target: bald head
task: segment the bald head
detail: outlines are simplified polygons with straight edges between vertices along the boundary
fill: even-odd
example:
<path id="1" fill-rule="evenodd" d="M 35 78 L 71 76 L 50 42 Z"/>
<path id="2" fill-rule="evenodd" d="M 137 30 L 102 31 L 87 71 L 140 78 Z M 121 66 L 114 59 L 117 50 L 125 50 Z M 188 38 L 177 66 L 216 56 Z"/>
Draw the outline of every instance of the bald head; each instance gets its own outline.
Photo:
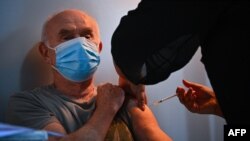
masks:
<path id="1" fill-rule="evenodd" d="M 99 28 L 95 20 L 90 16 L 86 13 L 82 11 L 73 9 L 68 9 L 70 10 L 65 10 L 55 14 L 49 18 L 48 19 L 44 24 L 42 34 L 42 42 L 51 47 L 53 47 L 65 41 L 78 37 L 85 37 L 91 40 L 97 44 L 99 44 L 100 40 Z"/>

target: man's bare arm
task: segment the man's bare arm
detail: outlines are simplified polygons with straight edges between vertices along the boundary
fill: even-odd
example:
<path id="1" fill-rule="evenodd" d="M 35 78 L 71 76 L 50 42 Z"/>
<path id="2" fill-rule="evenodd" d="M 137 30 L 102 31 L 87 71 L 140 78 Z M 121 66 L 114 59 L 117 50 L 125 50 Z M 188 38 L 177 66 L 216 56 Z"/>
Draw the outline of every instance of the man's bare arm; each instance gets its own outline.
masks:
<path id="1" fill-rule="evenodd" d="M 130 100 L 127 107 L 129 113 L 132 121 L 132 125 L 134 129 L 135 135 L 138 140 L 149 141 L 172 141 L 172 139 L 164 132 L 163 132 L 159 126 L 157 121 L 153 114 L 147 105 L 145 105 L 145 110 L 143 111 L 139 109 L 137 105 L 135 100 Z"/>

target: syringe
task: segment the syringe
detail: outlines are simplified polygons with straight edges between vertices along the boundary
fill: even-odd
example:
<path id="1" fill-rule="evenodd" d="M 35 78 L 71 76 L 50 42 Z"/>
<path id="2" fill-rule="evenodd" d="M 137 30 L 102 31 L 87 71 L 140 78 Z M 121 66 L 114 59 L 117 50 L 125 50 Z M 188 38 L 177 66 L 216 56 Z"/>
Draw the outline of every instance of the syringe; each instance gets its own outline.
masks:
<path id="1" fill-rule="evenodd" d="M 174 95 L 163 98 L 159 100 L 154 101 L 153 104 L 154 105 L 156 106 L 157 105 L 163 102 L 176 96 L 178 95 L 176 94 L 174 94 Z"/>

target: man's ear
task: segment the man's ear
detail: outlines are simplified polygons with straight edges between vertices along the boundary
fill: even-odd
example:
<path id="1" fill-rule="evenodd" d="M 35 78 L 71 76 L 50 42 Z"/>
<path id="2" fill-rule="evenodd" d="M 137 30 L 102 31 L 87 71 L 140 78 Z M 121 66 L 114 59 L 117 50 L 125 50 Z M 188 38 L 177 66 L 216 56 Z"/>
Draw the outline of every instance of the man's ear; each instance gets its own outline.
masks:
<path id="1" fill-rule="evenodd" d="M 49 50 L 43 42 L 40 42 L 39 45 L 38 49 L 40 54 L 44 60 L 47 64 L 52 64 L 52 62 L 49 54 Z"/>
<path id="2" fill-rule="evenodd" d="M 103 42 L 100 42 L 98 48 L 99 54 L 102 50 L 103 44 L 101 43 Z"/>

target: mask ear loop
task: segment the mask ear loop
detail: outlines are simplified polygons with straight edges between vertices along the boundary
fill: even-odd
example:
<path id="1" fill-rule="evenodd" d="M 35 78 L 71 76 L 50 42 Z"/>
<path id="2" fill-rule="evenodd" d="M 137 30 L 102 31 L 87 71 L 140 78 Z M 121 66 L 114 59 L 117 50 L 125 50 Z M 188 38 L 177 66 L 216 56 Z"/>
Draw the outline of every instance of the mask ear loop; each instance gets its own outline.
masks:
<path id="1" fill-rule="evenodd" d="M 50 47 L 46 42 L 45 44 L 47 48 L 52 50 L 55 51 L 56 51 L 56 48 L 54 48 Z M 53 69 L 57 71 L 58 72 L 59 72 L 57 68 L 53 65 L 50 65 L 52 68 Z"/>
<path id="2" fill-rule="evenodd" d="M 77 82 L 75 81 L 74 81 L 67 77 L 62 74 L 55 66 L 51 65 L 52 69 L 54 69 L 56 71 L 62 76 L 66 79 L 72 81 L 73 82 Z"/>
<path id="3" fill-rule="evenodd" d="M 56 51 L 56 48 L 53 48 L 47 45 L 46 46 L 46 47 L 52 50 Z"/>
<path id="4" fill-rule="evenodd" d="M 52 68 L 58 72 L 59 72 L 57 68 L 53 65 L 51 65 Z"/>

